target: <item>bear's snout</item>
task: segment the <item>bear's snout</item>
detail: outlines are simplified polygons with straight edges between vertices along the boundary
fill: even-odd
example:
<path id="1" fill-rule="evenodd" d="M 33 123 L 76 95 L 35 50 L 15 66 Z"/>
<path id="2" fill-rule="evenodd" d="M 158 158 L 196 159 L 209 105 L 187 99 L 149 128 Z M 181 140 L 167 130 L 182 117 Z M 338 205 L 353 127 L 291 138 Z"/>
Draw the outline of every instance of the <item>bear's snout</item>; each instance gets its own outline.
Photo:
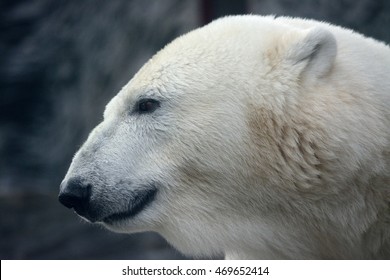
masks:
<path id="1" fill-rule="evenodd" d="M 59 196 L 58 198 L 61 203 L 68 208 L 73 208 L 76 212 L 78 214 L 82 216 L 86 214 L 89 202 L 91 193 L 91 184 L 87 184 L 81 180 L 77 178 L 72 178 L 68 180 L 65 180 L 61 183 Z"/>
<path id="2" fill-rule="evenodd" d="M 123 191 L 119 197 L 107 195 L 105 191 L 99 190 L 99 186 L 91 183 L 90 181 L 80 177 L 72 177 L 63 181 L 60 186 L 60 192 L 58 198 L 60 203 L 66 207 L 72 209 L 80 216 L 92 223 L 99 222 L 103 222 L 107 224 L 112 224 L 134 217 L 147 206 L 154 201 L 158 189 L 153 185 L 146 185 L 141 188 L 128 188 Z M 120 185 L 112 186 L 110 188 L 118 188 Z"/>

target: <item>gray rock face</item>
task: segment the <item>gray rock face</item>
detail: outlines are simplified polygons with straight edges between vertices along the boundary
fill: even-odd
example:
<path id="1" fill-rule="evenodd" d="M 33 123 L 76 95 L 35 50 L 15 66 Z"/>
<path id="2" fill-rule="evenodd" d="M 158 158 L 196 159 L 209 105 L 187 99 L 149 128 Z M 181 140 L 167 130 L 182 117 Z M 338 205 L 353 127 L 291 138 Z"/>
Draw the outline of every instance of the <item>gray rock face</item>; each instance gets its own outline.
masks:
<path id="1" fill-rule="evenodd" d="M 197 27 L 196 5 L 195 1 L 144 1 L 140 0 L 124 1 L 90 1 L 62 0 L 58 1 L 41 0 L 37 1 L 0 1 L 0 48 L 1 52 L 0 75 L 0 203 L 1 210 L 0 239 L 0 258 L 5 259 L 167 259 L 183 257 L 166 244 L 164 240 L 155 234 L 121 235 L 112 233 L 81 221 L 76 215 L 59 204 L 56 197 L 60 183 L 70 163 L 72 156 L 86 138 L 90 130 L 101 120 L 105 105 L 146 61 L 158 50 L 175 37 Z"/>

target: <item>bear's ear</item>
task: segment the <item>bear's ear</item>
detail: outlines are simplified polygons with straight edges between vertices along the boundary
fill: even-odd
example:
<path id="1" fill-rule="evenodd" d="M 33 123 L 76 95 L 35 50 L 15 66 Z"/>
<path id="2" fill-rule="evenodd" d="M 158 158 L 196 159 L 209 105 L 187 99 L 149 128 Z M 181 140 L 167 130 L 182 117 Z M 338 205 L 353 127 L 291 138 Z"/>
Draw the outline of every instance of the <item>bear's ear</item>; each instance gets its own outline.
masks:
<path id="1" fill-rule="evenodd" d="M 314 27 L 305 32 L 301 38 L 290 46 L 287 51 L 287 59 L 300 73 L 305 78 L 312 78 L 317 79 L 326 75 L 331 69 L 334 63 L 337 52 L 337 43 L 333 34 L 329 31 L 319 27 Z"/>

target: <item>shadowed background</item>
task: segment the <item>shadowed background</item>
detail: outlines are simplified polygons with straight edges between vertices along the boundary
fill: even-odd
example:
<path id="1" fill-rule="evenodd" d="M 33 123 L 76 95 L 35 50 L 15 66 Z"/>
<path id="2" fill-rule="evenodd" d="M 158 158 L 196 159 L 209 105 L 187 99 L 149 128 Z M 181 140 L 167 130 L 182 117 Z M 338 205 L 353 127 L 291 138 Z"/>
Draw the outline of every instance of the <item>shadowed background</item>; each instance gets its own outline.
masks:
<path id="1" fill-rule="evenodd" d="M 91 129 L 102 120 L 104 106 L 153 54 L 177 36 L 207 23 L 213 19 L 228 14 L 266 14 L 297 16 L 327 21 L 353 29 L 363 34 L 390 43 L 390 1 L 384 0 L 249 0 L 245 1 L 209 0 L 114 0 L 110 1 L 98 0 L 39 0 L 31 1 L 1 0 L 0 5 L 0 216 L 0 259 L 180 259 L 185 257 L 172 248 L 158 235 L 151 233 L 129 235 L 112 233 L 82 221 L 77 216 L 57 202 L 58 188 L 76 150 L 82 145 Z"/>

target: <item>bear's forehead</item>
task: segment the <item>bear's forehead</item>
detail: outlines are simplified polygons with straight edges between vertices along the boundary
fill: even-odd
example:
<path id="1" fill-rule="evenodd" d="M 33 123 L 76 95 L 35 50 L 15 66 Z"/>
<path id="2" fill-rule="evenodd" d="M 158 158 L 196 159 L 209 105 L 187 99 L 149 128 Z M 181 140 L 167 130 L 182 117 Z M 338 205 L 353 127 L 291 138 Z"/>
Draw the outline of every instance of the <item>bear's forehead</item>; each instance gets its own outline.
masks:
<path id="1" fill-rule="evenodd" d="M 129 87 L 142 88 L 149 86 L 153 88 L 167 87 L 174 84 L 178 86 L 188 83 L 192 80 L 203 83 L 207 81 L 207 77 L 212 77 L 229 72 L 238 71 L 240 66 L 247 68 L 259 62 L 255 59 L 261 59 L 263 53 L 267 49 L 269 44 L 273 39 L 264 34 L 259 31 L 257 36 L 253 36 L 253 32 L 249 26 L 232 25 L 231 28 L 201 28 L 180 37 L 170 43 L 151 58 L 140 70 L 129 83 Z"/>
<path id="2" fill-rule="evenodd" d="M 153 56 L 107 106 L 105 114 L 109 114 L 110 107 L 115 107 L 116 112 L 121 106 L 125 106 L 135 100 L 140 95 L 155 95 L 173 95 L 179 92 L 190 93 L 195 88 L 198 94 L 203 89 L 211 88 L 217 84 L 222 84 L 230 80 L 239 79 L 240 74 L 247 77 L 247 71 L 256 71 L 260 73 L 263 53 L 275 43 L 275 39 L 286 31 L 286 26 L 277 24 L 270 18 L 236 18 L 223 18 L 203 27 L 190 32 L 174 40 Z"/>

